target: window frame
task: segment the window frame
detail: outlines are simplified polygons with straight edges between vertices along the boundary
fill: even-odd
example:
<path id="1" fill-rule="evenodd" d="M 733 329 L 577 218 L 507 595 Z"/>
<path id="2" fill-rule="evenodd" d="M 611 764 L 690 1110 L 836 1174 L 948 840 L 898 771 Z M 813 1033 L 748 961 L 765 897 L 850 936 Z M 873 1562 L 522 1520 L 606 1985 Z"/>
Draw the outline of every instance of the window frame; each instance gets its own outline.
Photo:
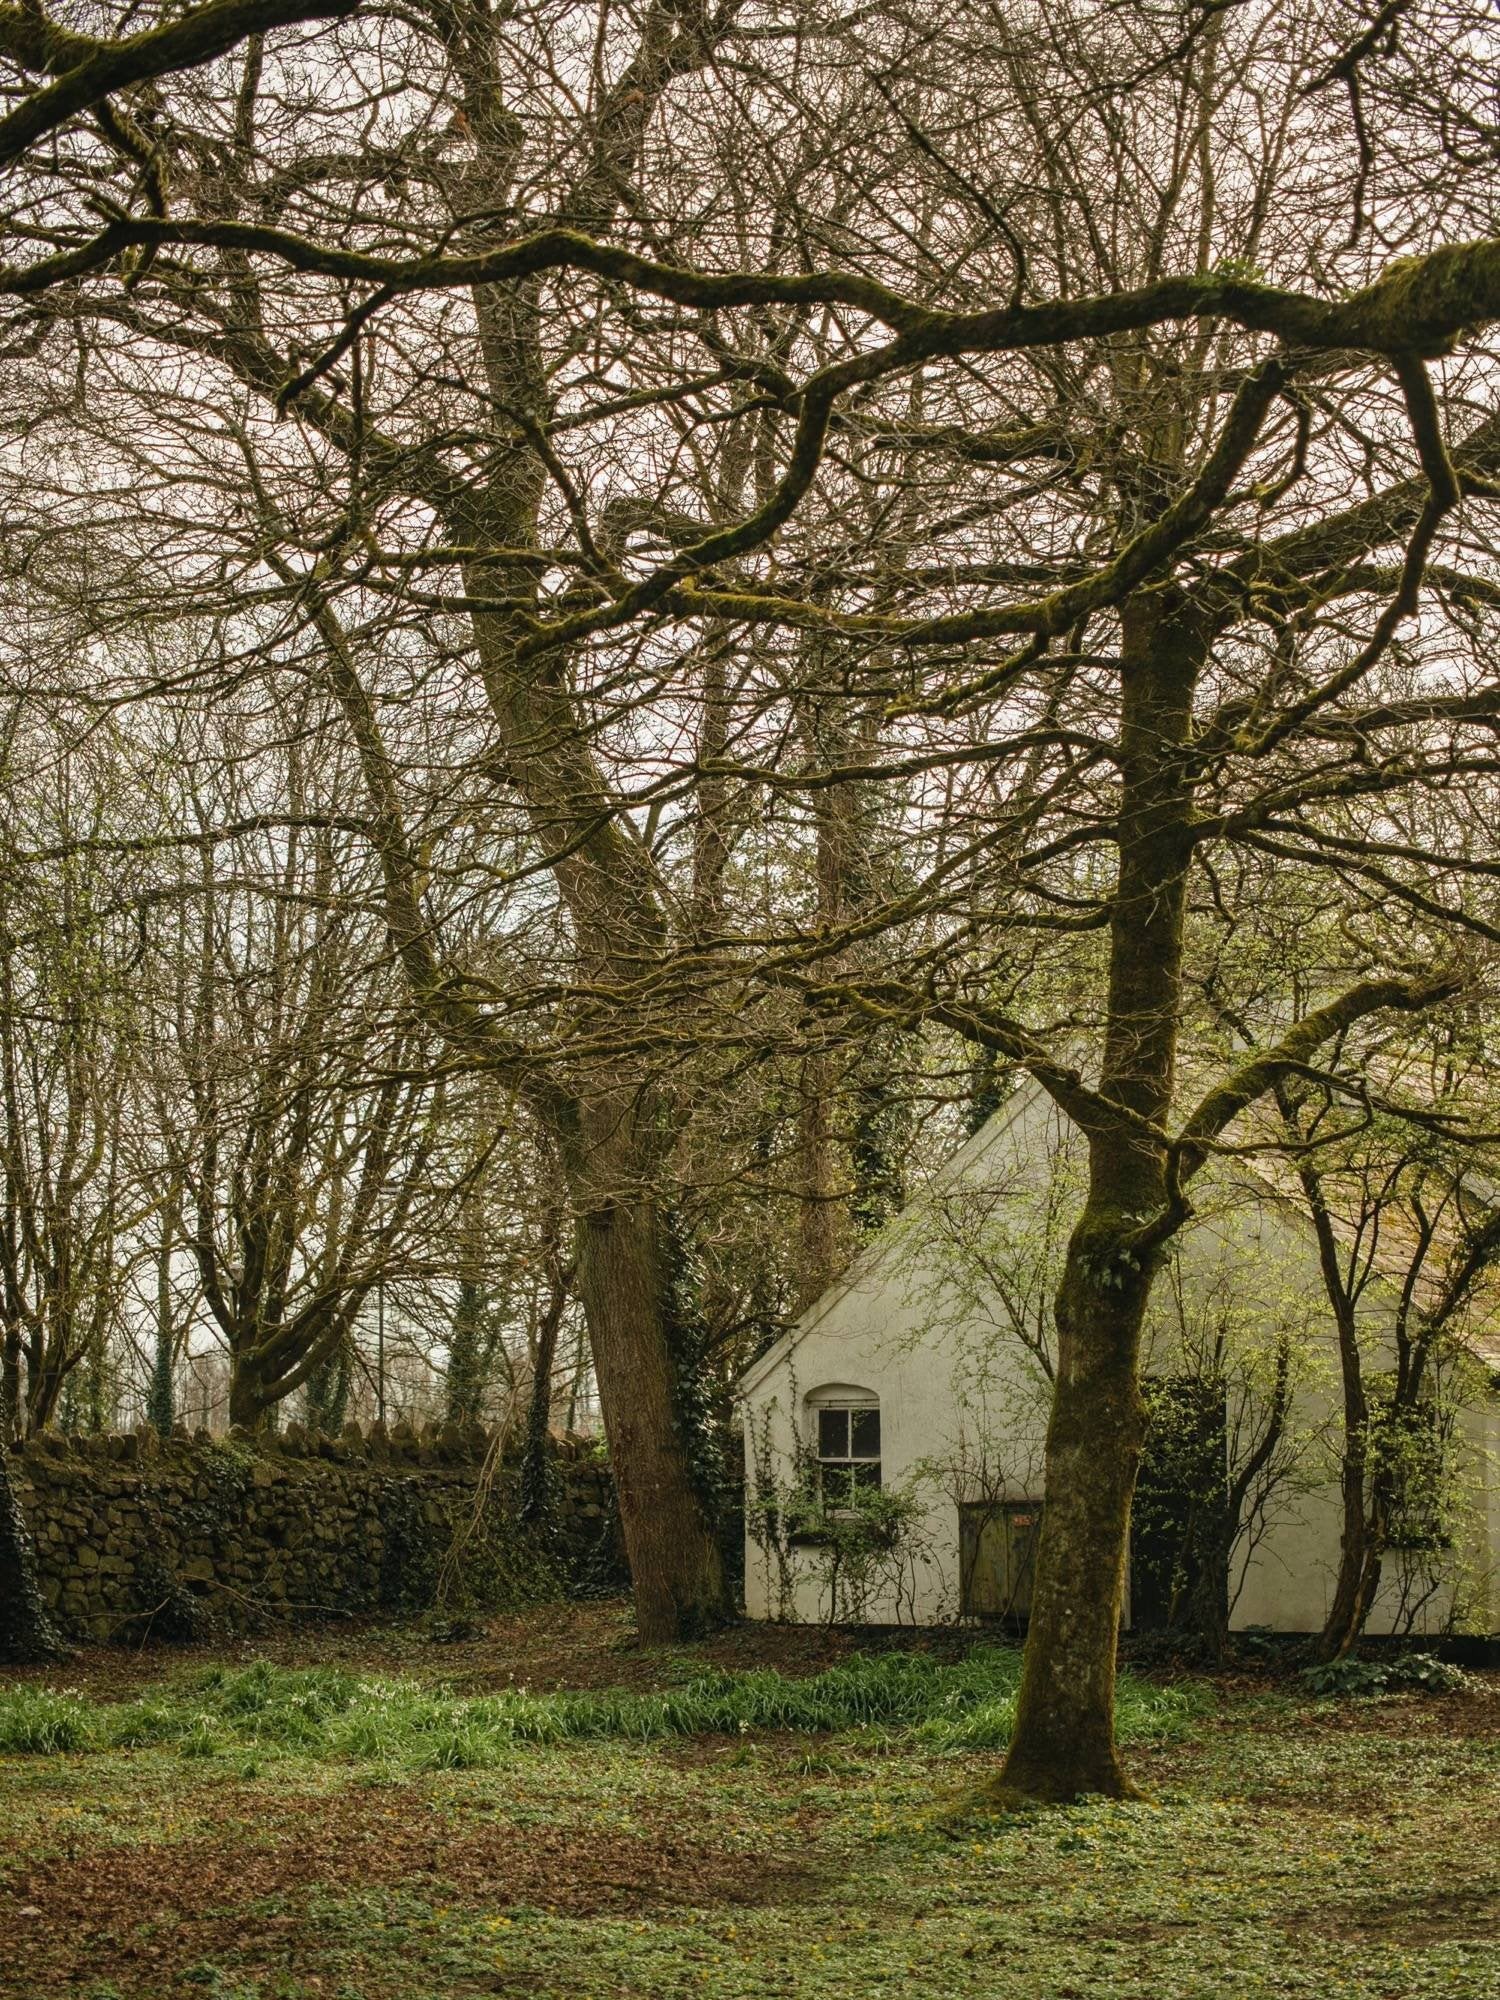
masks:
<path id="1" fill-rule="evenodd" d="M 871 1392 L 851 1390 L 846 1394 L 821 1398 L 815 1393 L 806 1400 L 811 1424 L 810 1458 L 814 1469 L 819 1506 L 826 1515 L 854 1512 L 847 1496 L 857 1487 L 879 1490 L 883 1487 L 883 1435 L 880 1398 Z M 844 1418 L 844 1450 L 824 1452 L 824 1420 L 836 1414 Z M 855 1417 L 874 1417 L 874 1450 L 855 1450 Z M 843 1474 L 845 1482 L 842 1495 L 827 1476 L 831 1472 Z"/>

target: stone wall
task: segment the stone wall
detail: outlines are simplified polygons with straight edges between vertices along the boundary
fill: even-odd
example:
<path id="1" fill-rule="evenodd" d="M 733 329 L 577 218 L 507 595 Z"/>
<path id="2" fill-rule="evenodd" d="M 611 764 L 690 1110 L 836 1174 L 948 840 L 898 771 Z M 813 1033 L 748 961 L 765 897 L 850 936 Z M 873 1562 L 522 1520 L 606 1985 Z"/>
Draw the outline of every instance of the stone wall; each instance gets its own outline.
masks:
<path id="1" fill-rule="evenodd" d="M 612 1585 L 623 1577 L 612 1485 L 607 1468 L 589 1446 L 556 1442 L 552 1461 L 556 1498 L 553 1533 L 545 1538 L 523 1535 L 513 1526 L 514 1468 L 485 1469 L 489 1440 L 482 1430 L 445 1425 L 317 1436 L 295 1426 L 267 1438 L 158 1437 L 153 1430 L 93 1438 L 43 1434 L 12 1451 L 16 1487 L 38 1544 L 43 1595 L 68 1636 L 108 1643 L 154 1637 L 187 1638 L 335 1615 L 410 1615 L 431 1609 L 454 1615 L 537 1600 L 583 1581 Z"/>

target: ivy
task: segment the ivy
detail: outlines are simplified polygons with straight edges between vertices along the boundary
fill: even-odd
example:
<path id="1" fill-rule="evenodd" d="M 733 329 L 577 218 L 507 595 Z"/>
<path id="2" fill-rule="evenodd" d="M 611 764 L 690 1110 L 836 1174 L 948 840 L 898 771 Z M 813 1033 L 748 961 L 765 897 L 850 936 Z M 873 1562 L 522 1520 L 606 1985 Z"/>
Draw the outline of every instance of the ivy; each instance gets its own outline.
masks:
<path id="1" fill-rule="evenodd" d="M 709 1363 L 710 1336 L 702 1303 L 703 1276 L 700 1258 L 677 1209 L 667 1206 L 662 1215 L 662 1320 L 672 1370 L 676 1421 L 694 1490 L 709 1522 L 717 1527 L 723 1519 L 731 1487 L 727 1449 L 727 1413 L 723 1391 Z"/>
<path id="2" fill-rule="evenodd" d="M 171 1340 L 159 1334 L 156 1345 L 154 1364 L 146 1404 L 146 1419 L 163 1440 L 171 1436 L 176 1419 Z"/>
<path id="3" fill-rule="evenodd" d="M 351 1379 L 351 1350 L 349 1341 L 341 1341 L 335 1352 L 314 1368 L 307 1378 L 304 1394 L 304 1419 L 309 1430 L 333 1437 L 343 1429 L 347 1414 Z"/>

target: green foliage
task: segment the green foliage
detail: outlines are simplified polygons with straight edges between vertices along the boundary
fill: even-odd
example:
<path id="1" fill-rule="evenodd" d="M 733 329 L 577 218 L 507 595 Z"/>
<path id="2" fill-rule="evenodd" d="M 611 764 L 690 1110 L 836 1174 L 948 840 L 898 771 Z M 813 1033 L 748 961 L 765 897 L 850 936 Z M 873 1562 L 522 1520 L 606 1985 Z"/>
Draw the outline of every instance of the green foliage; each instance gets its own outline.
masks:
<path id="1" fill-rule="evenodd" d="M 805 1479 L 782 1496 L 775 1513 L 776 1530 L 790 1550 L 795 1548 L 817 1581 L 832 1622 L 860 1622 L 883 1585 L 898 1582 L 911 1543 L 927 1512 L 915 1492 L 901 1489 L 855 1485 L 840 1495 L 836 1506 L 827 1504 L 823 1495 Z"/>
<path id="2" fill-rule="evenodd" d="M 1225 1414 L 1228 1388 L 1222 1378 L 1172 1375 L 1150 1378 L 1142 1384 L 1149 1419 L 1145 1450 L 1132 1509 L 1133 1591 L 1137 1622 L 1144 1625 L 1146 1611 L 1167 1631 L 1180 1635 L 1191 1628 L 1211 1644 L 1217 1616 L 1223 1616 L 1228 1590 L 1227 1562 L 1234 1529 L 1227 1515 Z"/>
<path id="3" fill-rule="evenodd" d="M 556 1536 L 559 1511 L 565 1489 L 565 1483 L 555 1453 L 549 1448 L 544 1434 L 539 1449 L 533 1448 L 533 1441 L 529 1440 L 519 1468 L 516 1508 L 517 1518 L 530 1532 L 552 1538 Z"/>
<path id="4" fill-rule="evenodd" d="M 1403 1652 L 1381 1659 L 1347 1656 L 1305 1668 L 1300 1678 L 1314 1694 L 1338 1697 L 1364 1697 L 1402 1691 L 1437 1693 L 1461 1692 L 1470 1686 L 1469 1678 L 1460 1668 L 1424 1652 Z"/>
<path id="5" fill-rule="evenodd" d="M 1251 259 L 1231 256 L 1219 259 L 1207 276 L 1214 281 L 1253 283 L 1262 284 L 1266 282 L 1266 272 Z"/>
<path id="6" fill-rule="evenodd" d="M 901 1489 L 852 1484 L 832 1506 L 812 1485 L 800 1484 L 787 1494 L 782 1502 L 783 1528 L 792 1541 L 825 1550 L 846 1566 L 895 1547 L 904 1532 L 920 1518 L 923 1511 L 915 1495 Z"/>
<path id="7" fill-rule="evenodd" d="M 872 2000 L 1157 2000 L 1493 2000 L 1500 1898 L 1490 1834 L 1500 1757 L 1478 1702 L 1423 1714 L 1391 1710 L 1379 1734 L 1345 1727 L 1334 1709 L 1230 1687 L 1184 1757 L 1168 1742 L 1152 1757 L 1151 1801 L 1103 1802 L 1001 1818 L 966 1795 L 983 1749 L 951 1760 L 925 1729 L 946 1719 L 940 1705 L 913 1727 L 878 1723 L 840 1735 L 729 1734 L 695 1748 L 597 1738 L 496 1746 L 480 1711 L 410 1686 L 392 1711 L 367 1698 L 368 1675 L 240 1670 L 142 1694 L 136 1746 L 92 1756 L 13 1756 L 0 1765 L 0 1850 L 43 1914 L 10 1924 L 7 1992 L 137 2000 L 198 1991 L 251 2000 L 465 2000 L 489 1992 L 567 2000 L 838 2000 L 853 1991 Z M 959 1662 L 938 1685 L 1002 1699 L 1016 1663 L 1000 1675 Z M 281 1751 L 273 1730 L 307 1744 L 306 1713 L 322 1707 L 327 1752 Z M 706 1677 L 679 1654 L 663 1660 L 658 1686 L 673 1690 Z M 349 1761 L 356 1729 L 372 1731 L 369 1761 Z M 164 1924 L 168 1889 L 182 1899 Z"/>
<path id="8" fill-rule="evenodd" d="M 450 1335 L 446 1390 L 446 1413 L 449 1420 L 463 1424 L 482 1421 L 503 1325 L 487 1287 L 477 1279 L 465 1278 L 459 1286 Z"/>
<path id="9" fill-rule="evenodd" d="M 335 1436 L 341 1431 L 346 1420 L 351 1379 L 352 1349 L 346 1339 L 309 1373 L 304 1390 L 304 1419 L 309 1430 L 328 1436 Z"/>
<path id="10" fill-rule="evenodd" d="M 0 1696 L 0 1754 L 56 1755 L 95 1747 L 97 1711 L 75 1693 L 20 1686 L 6 1689 Z"/>
<path id="11" fill-rule="evenodd" d="M 1204 1714 L 1212 1699 L 1201 1683 L 1182 1682 L 1163 1687 L 1128 1675 L 1122 1677 L 1117 1690 L 1115 1730 L 1124 1743 L 1177 1741 L 1191 1733 L 1194 1722 Z M 943 1752 L 1002 1751 L 1008 1746 L 1014 1725 L 1015 1689 L 956 1708 L 954 1712 L 931 1717 L 917 1729 L 918 1738 Z"/>
<path id="12" fill-rule="evenodd" d="M 794 1600 L 799 1580 L 812 1583 L 829 1623 L 866 1623 L 870 1604 L 878 1598 L 900 1605 L 908 1599 L 913 1564 L 923 1551 L 922 1534 L 928 1513 L 918 1490 L 928 1475 L 920 1469 L 906 1487 L 857 1484 L 841 1489 L 835 1502 L 824 1490 L 820 1467 L 807 1439 L 795 1432 L 790 1478 L 779 1479 L 772 1404 L 766 1406 L 749 1438 L 744 1525 L 773 1575 L 779 1617 L 797 1617 Z M 794 1372 L 788 1389 L 793 1409 L 800 1409 L 801 1400 Z"/>
<path id="13" fill-rule="evenodd" d="M 146 1406 L 147 1420 L 163 1439 L 170 1437 L 176 1418 L 171 1338 L 158 1334 L 153 1369 L 148 1391 Z"/>
<path id="14" fill-rule="evenodd" d="M 850 1137 L 850 1159 L 854 1186 L 850 1205 L 853 1218 L 862 1235 L 875 1234 L 901 1210 L 906 1198 L 905 1165 L 913 1147 L 910 1096 L 898 1079 L 916 1060 L 916 1039 L 906 1033 L 873 1039 L 863 1052 L 856 1076 L 854 1113 Z"/>
<path id="15" fill-rule="evenodd" d="M 1370 1415 L 1366 1462 L 1372 1485 L 1385 1496 L 1387 1517 L 1386 1544 L 1395 1550 L 1439 1551 L 1452 1545 L 1459 1502 L 1456 1456 L 1449 1448 L 1454 1414 L 1431 1386 L 1414 1400 L 1401 1397 L 1394 1373 L 1373 1375 L 1368 1384 Z"/>
<path id="16" fill-rule="evenodd" d="M 976 1134 L 1014 1093 L 1018 1074 L 1013 1066 L 1005 1063 L 992 1051 L 984 1050 L 977 1055 L 970 1071 L 969 1096 L 964 1113 L 964 1127 L 967 1137 Z"/>
<path id="17" fill-rule="evenodd" d="M 600 1741 L 643 1743 L 688 1736 L 743 1736 L 753 1731 L 832 1733 L 878 1729 L 910 1732 L 930 1750 L 947 1753 L 1004 1747 L 1009 1735 L 1020 1668 L 1020 1654 L 1008 1649 L 979 1649 L 957 1664 L 900 1652 L 862 1657 L 803 1679 L 772 1670 L 712 1671 L 652 1694 L 616 1689 L 534 1695 L 523 1690 L 467 1698 L 400 1679 L 374 1679 L 330 1667 L 286 1671 L 263 1661 L 244 1669 L 216 1668 L 136 1701 L 110 1706 L 24 1688 L 0 1693 L 0 1748 L 38 1754 L 175 1744 L 184 1755 L 217 1754 L 254 1745 L 307 1756 L 393 1763 L 419 1769 L 478 1769 L 505 1763 L 518 1745 Z M 1180 1736 L 1205 1709 L 1209 1697 L 1200 1687 L 1155 1688 L 1124 1676 L 1117 1719 L 1125 1741 L 1166 1740 Z"/>

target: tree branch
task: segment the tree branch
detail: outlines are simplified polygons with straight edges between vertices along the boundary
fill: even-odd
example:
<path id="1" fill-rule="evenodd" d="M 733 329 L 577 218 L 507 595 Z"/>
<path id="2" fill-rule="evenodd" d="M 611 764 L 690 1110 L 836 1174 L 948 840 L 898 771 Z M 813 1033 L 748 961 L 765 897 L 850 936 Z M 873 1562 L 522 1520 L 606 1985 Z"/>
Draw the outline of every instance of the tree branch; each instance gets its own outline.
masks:
<path id="1" fill-rule="evenodd" d="M 339 18 L 353 12 L 358 0 L 214 0 L 179 19 L 119 42 L 98 42 L 63 31 L 25 7 L 0 9 L 0 51 L 25 68 L 61 73 L 53 84 L 28 95 L 0 121 L 0 164 L 15 160 L 34 142 L 121 89 L 207 63 L 254 33 L 303 21 Z"/>

